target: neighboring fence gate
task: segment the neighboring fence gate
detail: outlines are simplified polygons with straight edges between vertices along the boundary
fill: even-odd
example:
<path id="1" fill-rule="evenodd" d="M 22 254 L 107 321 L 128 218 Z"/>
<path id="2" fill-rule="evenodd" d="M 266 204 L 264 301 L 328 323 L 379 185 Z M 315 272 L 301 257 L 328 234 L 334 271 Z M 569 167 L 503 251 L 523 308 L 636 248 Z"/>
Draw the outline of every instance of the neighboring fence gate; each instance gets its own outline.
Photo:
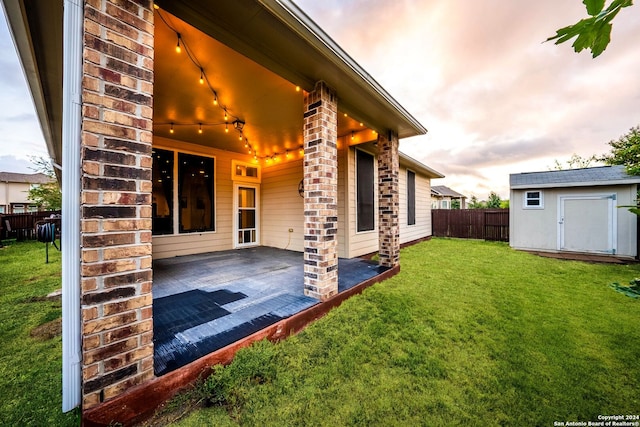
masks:
<path id="1" fill-rule="evenodd" d="M 491 240 L 494 241 L 509 241 L 509 209 L 432 209 L 432 234 L 436 237 L 448 237 Z"/>

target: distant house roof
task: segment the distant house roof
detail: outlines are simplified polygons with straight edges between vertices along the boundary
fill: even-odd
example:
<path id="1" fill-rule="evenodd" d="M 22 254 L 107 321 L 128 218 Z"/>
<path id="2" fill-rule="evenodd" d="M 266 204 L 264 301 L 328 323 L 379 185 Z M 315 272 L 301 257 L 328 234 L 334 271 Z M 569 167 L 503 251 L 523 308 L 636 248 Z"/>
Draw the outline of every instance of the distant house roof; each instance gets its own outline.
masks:
<path id="1" fill-rule="evenodd" d="M 640 176 L 633 176 L 626 173 L 624 166 L 618 165 L 613 166 L 605 166 L 579 169 L 559 170 L 541 172 L 537 172 L 510 174 L 510 189 L 544 188 L 590 186 L 629 184 L 640 183 Z"/>
<path id="2" fill-rule="evenodd" d="M 432 186 L 431 189 L 432 194 L 440 196 L 447 196 L 457 198 L 465 198 L 467 197 L 445 186 Z"/>
<path id="3" fill-rule="evenodd" d="M 22 183 L 37 184 L 42 184 L 52 182 L 52 179 L 46 175 L 41 173 L 30 174 L 26 174 L 10 172 L 0 172 L 0 182 Z"/>

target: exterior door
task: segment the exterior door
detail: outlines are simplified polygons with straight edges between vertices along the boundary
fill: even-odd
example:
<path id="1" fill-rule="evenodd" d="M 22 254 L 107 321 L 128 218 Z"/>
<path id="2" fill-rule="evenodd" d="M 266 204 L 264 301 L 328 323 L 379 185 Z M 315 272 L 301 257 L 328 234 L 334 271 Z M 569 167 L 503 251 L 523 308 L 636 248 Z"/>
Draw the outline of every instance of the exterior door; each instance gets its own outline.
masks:
<path id="1" fill-rule="evenodd" d="M 616 197 L 615 193 L 606 195 L 582 196 L 559 196 L 559 250 L 581 252 L 615 254 L 617 245 L 616 238 L 617 233 L 615 209 Z"/>
<path id="2" fill-rule="evenodd" d="M 254 246 L 259 244 L 259 220 L 258 199 L 259 195 L 257 186 L 242 184 L 235 185 L 235 207 L 236 211 L 235 220 L 235 243 L 236 247 Z"/>

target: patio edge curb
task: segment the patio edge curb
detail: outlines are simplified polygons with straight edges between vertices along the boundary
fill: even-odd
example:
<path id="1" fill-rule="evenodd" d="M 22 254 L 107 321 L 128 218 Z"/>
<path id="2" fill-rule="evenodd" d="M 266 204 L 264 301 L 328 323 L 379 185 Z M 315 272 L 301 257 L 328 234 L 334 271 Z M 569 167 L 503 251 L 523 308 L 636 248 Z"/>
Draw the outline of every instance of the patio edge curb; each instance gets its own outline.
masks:
<path id="1" fill-rule="evenodd" d="M 143 384 L 133 387 L 128 391 L 95 407 L 82 412 L 82 426 L 99 427 L 117 424 L 124 426 L 129 426 L 143 421 L 151 417 L 159 406 L 190 385 L 200 378 L 207 378 L 211 373 L 211 366 L 218 364 L 230 364 L 237 351 L 265 338 L 275 342 L 286 338 L 301 331 L 308 325 L 323 316 L 349 298 L 364 291 L 368 287 L 394 276 L 400 272 L 399 265 L 340 293 L 326 301 L 317 304 L 307 309 L 280 321 L 199 359 L 183 367 Z"/>

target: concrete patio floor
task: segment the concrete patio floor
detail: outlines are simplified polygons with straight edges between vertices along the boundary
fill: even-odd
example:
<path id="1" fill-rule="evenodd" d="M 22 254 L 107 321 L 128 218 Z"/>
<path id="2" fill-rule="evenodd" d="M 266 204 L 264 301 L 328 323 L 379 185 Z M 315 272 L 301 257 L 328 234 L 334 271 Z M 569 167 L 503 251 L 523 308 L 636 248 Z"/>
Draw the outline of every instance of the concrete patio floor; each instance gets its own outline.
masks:
<path id="1" fill-rule="evenodd" d="M 156 376 L 163 375 L 254 333 L 268 326 L 318 304 L 317 300 L 304 296 L 303 289 L 303 253 L 265 247 L 254 247 L 241 249 L 156 260 L 153 264 L 154 279 L 154 362 Z M 388 270 L 368 260 L 356 258 L 338 260 L 339 292 L 343 292 Z"/>

